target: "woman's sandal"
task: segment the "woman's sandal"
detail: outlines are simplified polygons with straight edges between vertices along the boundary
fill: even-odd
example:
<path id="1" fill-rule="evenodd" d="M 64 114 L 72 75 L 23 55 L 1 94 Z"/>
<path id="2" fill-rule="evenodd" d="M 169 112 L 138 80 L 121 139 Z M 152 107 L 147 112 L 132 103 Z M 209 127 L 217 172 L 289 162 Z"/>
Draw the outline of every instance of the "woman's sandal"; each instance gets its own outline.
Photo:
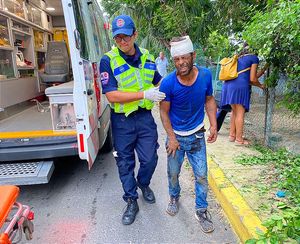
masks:
<path id="1" fill-rule="evenodd" d="M 242 141 L 236 140 L 235 141 L 235 145 L 240 146 L 246 146 L 250 145 L 250 142 L 247 140 L 243 139 Z"/>
<path id="2" fill-rule="evenodd" d="M 229 142 L 235 142 L 236 139 L 235 136 L 228 135 L 230 136 L 228 138 Z"/>

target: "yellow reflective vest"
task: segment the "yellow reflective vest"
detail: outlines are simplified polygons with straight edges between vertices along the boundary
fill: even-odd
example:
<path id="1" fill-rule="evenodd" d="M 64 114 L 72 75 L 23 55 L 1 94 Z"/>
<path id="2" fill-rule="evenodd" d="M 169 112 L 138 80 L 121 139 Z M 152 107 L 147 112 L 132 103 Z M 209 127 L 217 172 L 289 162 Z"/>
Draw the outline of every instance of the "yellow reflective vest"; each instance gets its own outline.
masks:
<path id="1" fill-rule="evenodd" d="M 149 54 L 148 50 L 140 48 L 142 54 L 140 67 L 136 68 L 128 64 L 121 56 L 119 52 L 118 48 L 114 48 L 105 54 L 110 58 L 110 66 L 115 77 L 118 83 L 118 91 L 133 92 L 143 91 L 148 89 L 154 87 L 152 83 L 156 69 L 156 66 L 154 62 L 154 56 Z M 125 113 L 126 116 L 135 111 L 138 110 L 139 107 L 144 108 L 151 110 L 153 106 L 153 102 L 146 99 L 135 101 L 122 104 L 120 103 L 112 103 L 111 106 L 116 113 Z"/>

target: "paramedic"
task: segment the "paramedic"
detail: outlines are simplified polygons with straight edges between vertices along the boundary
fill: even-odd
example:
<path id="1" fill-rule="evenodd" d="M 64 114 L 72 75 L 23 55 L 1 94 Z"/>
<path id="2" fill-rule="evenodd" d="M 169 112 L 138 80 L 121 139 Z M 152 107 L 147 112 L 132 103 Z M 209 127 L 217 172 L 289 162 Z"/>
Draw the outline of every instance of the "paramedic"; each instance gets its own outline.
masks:
<path id="1" fill-rule="evenodd" d="M 100 65 L 101 80 L 103 92 L 109 101 L 112 109 L 111 118 L 115 153 L 114 154 L 118 168 L 119 176 L 124 192 L 123 198 L 127 203 L 127 207 L 122 217 L 122 224 L 128 225 L 133 223 L 139 208 L 137 201 L 138 198 L 137 187 L 141 189 L 145 201 L 149 203 L 155 203 L 155 196 L 149 185 L 158 161 L 157 149 L 159 148 L 158 141 L 157 126 L 152 116 L 151 111 L 154 102 L 161 101 L 165 97 L 164 93 L 160 92 L 158 87 L 161 77 L 157 71 L 153 56 L 145 49 L 139 47 L 135 42 L 138 34 L 133 21 L 130 16 L 124 15 L 120 15 L 115 18 L 112 23 L 112 35 L 117 47 L 106 53 L 101 60 Z M 135 163 L 135 150 L 139 160 L 140 165 L 136 178 L 134 173 Z"/>

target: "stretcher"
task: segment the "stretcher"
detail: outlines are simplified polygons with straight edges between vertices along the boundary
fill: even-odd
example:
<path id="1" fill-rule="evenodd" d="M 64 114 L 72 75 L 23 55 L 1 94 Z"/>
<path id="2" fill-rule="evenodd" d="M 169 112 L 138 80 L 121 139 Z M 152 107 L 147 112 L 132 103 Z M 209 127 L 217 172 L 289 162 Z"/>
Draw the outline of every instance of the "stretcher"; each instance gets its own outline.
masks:
<path id="1" fill-rule="evenodd" d="M 33 231 L 34 230 L 33 225 L 34 214 L 31 210 L 30 207 L 17 202 L 17 199 L 19 195 L 19 188 L 16 186 L 9 185 L 0 186 L 0 244 L 8 244 L 17 243 L 21 241 L 23 233 L 24 233 L 27 240 L 31 240 Z"/>

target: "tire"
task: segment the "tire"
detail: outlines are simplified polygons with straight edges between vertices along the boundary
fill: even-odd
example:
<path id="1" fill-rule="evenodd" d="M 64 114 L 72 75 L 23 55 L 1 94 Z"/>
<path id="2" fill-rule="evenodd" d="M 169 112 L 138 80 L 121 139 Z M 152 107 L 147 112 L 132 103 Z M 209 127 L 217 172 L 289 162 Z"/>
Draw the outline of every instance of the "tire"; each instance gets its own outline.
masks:
<path id="1" fill-rule="evenodd" d="M 106 153 L 110 152 L 113 148 L 113 144 L 112 129 L 111 124 L 110 124 L 107 135 L 105 142 L 102 148 L 101 149 L 102 152 Z"/>

